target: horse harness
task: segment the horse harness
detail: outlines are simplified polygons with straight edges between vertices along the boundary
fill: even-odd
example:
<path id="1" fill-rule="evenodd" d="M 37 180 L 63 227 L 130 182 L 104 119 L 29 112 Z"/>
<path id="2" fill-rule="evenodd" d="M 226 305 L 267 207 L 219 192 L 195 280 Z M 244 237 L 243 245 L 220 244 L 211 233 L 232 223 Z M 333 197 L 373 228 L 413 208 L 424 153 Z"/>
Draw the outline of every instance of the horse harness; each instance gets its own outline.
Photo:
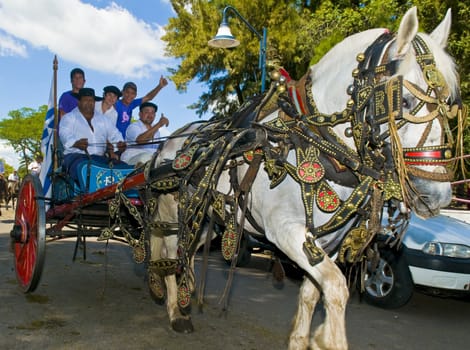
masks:
<path id="1" fill-rule="evenodd" d="M 237 225 L 237 217 L 247 218 L 251 225 L 262 233 L 262 229 L 252 217 L 247 205 L 252 184 L 262 164 L 270 179 L 272 188 L 278 186 L 288 175 L 300 185 L 306 217 L 306 225 L 309 231 L 303 249 L 311 265 L 321 262 L 325 251 L 331 255 L 337 253 L 339 262 L 352 264 L 362 261 L 365 250 L 381 227 L 382 209 L 386 201 L 407 201 L 408 175 L 447 182 L 452 173 L 439 175 L 419 169 L 414 166 L 444 164 L 450 163 L 452 140 L 447 120 L 457 115 L 462 105 L 448 106 L 449 91 L 424 41 L 418 35 L 413 41 L 414 50 L 428 86 L 426 91 L 396 75 L 399 61 L 387 59 L 387 50 L 394 37 L 387 32 L 380 36 L 364 53 L 357 56 L 358 66 L 353 72 L 354 82 L 347 90 L 351 98 L 342 112 L 326 115 L 319 112 L 313 99 L 311 75 L 307 73 L 296 85 L 282 69 L 271 74 L 272 82 L 270 90 L 263 96 L 251 100 L 238 111 L 237 118 L 213 119 L 197 128 L 186 140 L 174 159 L 161 167 L 151 170 L 152 162 L 147 163 L 146 173 L 150 199 L 152 193 L 177 193 L 179 225 L 164 223 L 146 224 L 147 229 L 156 229 L 161 235 L 178 234 L 178 261 L 163 260 L 150 263 L 158 274 L 174 273 L 179 265 L 182 273 L 178 287 L 180 307 L 189 304 L 191 275 L 189 262 L 196 249 L 208 216 L 225 228 L 222 238 L 222 253 L 227 261 L 236 254 L 243 228 Z M 429 123 L 415 148 L 402 148 L 397 131 L 408 123 Z M 445 132 L 440 146 L 424 146 L 432 124 L 436 118 Z M 345 226 L 350 225 L 338 243 L 318 247 L 316 240 Z M 408 114 L 403 112 L 402 103 L 403 86 L 421 102 Z M 217 191 L 218 182 L 223 170 L 229 171 L 232 190 L 230 195 Z M 349 148 L 334 131 L 335 125 L 349 123 L 345 135 L 353 138 L 356 149 Z M 330 185 L 329 181 L 354 188 L 348 199 L 342 201 Z M 314 225 L 313 212 L 315 206 L 326 213 L 332 213 L 331 218 L 323 225 Z M 424 104 L 436 106 L 426 117 L 415 117 Z M 236 181 L 241 164 L 249 164 L 241 182 Z M 262 119 L 277 109 L 279 113 L 275 119 L 261 124 Z M 296 164 L 292 164 L 286 159 L 291 150 L 295 150 Z M 381 126 L 386 125 L 386 131 L 381 132 Z"/>

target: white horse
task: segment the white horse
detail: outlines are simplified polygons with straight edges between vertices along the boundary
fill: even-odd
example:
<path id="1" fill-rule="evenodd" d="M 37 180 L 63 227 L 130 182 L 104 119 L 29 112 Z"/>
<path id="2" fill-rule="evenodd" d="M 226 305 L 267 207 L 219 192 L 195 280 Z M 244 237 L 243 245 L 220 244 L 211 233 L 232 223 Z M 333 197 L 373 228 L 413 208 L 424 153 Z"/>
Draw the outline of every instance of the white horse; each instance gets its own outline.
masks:
<path id="1" fill-rule="evenodd" d="M 345 310 L 349 295 L 346 279 L 334 260 L 357 261 L 372 237 L 368 235 L 355 251 L 353 243 L 345 244 L 346 240 L 358 238 L 350 233 L 369 233 L 377 228 L 378 217 L 384 202 L 391 198 L 400 203 L 401 211 L 413 210 L 420 216 L 427 217 L 437 214 L 440 207 L 450 204 L 451 188 L 443 163 L 445 147 L 447 117 L 451 115 L 451 101 L 458 100 L 458 80 L 453 60 L 445 52 L 451 22 L 450 13 L 430 35 L 419 33 L 416 7 L 405 13 L 396 36 L 388 35 L 387 29 L 373 29 L 350 36 L 337 45 L 310 69 L 307 96 L 312 96 L 321 115 L 309 119 L 293 113 L 293 119 L 286 118 L 295 126 L 295 138 L 302 146 L 283 147 L 285 140 L 268 137 L 268 142 L 254 145 L 264 150 L 264 165 L 259 170 L 238 158 L 220 165 L 225 167 L 216 180 L 207 181 L 209 171 L 216 172 L 216 165 L 209 163 L 200 167 L 202 180 L 193 183 L 194 173 L 183 178 L 182 187 L 192 191 L 158 195 L 158 205 L 154 220 L 158 228 L 151 237 L 150 285 L 154 293 L 163 295 L 158 274 L 151 266 L 163 258 L 168 262 L 179 257 L 187 264 L 195 251 L 183 251 L 190 228 L 198 229 L 198 205 L 214 193 L 232 196 L 237 191 L 227 168 L 237 165 L 236 179 L 241 188 L 245 184 L 244 201 L 251 220 L 244 220 L 244 207 L 235 213 L 246 232 L 264 236 L 307 273 L 301 286 L 297 309 L 289 339 L 289 349 L 347 349 Z M 188 296 L 188 284 L 177 282 L 173 266 L 165 277 L 169 318 L 174 329 L 181 332 L 193 331 L 190 316 L 181 313 L 177 301 Z M 165 144 L 156 162 L 157 166 L 176 158 L 186 139 L 174 138 Z M 322 154 L 330 158 L 338 156 L 340 166 L 353 175 L 352 186 L 348 177 L 328 178 L 331 171 L 321 159 Z M 269 133 L 280 114 L 278 110 L 252 126 L 255 141 L 260 134 Z M 311 338 L 310 331 L 315 306 L 321 297 L 325 310 L 325 319 Z M 205 143 L 203 153 L 216 153 L 218 158 L 209 158 L 216 162 L 225 157 L 219 144 L 212 145 Z M 324 203 L 310 198 L 322 196 L 318 183 L 326 187 L 325 193 L 334 194 L 328 200 L 333 207 L 331 211 Z M 370 107 L 367 81 L 374 87 L 383 82 L 385 90 L 377 90 Z M 331 115 L 346 120 L 321 127 L 322 120 Z M 269 146 L 287 151 L 284 159 L 270 155 Z M 373 113 L 386 105 L 388 109 L 385 119 Z M 202 214 L 215 212 L 215 202 L 211 201 Z M 317 132 L 317 127 L 333 137 L 327 140 Z M 335 141 L 349 151 L 336 153 Z M 183 279 L 191 274 L 189 266 L 183 265 Z M 234 137 L 224 144 L 236 145 L 243 142 Z M 275 176 L 280 169 L 287 169 L 285 178 Z M 195 131 L 196 125 L 184 129 L 184 135 Z M 369 107 L 361 109 L 361 100 L 366 100 Z M 285 159 L 281 166 L 268 162 Z M 250 173 L 255 174 L 247 187 L 246 183 Z M 194 139 L 204 139 L 199 130 Z M 403 77 L 403 88 L 396 77 Z M 184 205 L 195 208 L 193 214 Z M 169 234 L 179 230 L 179 237 Z M 378 102 L 385 96 L 384 105 Z M 207 184 L 211 187 L 206 191 L 203 187 Z M 376 65 L 385 69 L 375 70 Z"/>

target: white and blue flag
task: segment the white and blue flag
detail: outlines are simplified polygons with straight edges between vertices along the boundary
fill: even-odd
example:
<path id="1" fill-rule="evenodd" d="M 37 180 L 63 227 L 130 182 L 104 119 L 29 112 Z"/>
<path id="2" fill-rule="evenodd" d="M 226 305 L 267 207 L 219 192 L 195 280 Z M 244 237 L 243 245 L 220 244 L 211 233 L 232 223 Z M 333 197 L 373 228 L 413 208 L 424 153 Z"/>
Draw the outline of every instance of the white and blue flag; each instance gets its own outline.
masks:
<path id="1" fill-rule="evenodd" d="M 39 177 L 43 187 L 44 196 L 50 198 L 52 193 L 51 182 L 51 176 L 53 169 L 54 145 L 54 77 L 51 84 L 51 89 L 48 104 L 48 108 L 45 119 L 44 128 L 41 141 L 41 151 L 44 157 L 43 162 L 41 166 L 41 171 Z"/>

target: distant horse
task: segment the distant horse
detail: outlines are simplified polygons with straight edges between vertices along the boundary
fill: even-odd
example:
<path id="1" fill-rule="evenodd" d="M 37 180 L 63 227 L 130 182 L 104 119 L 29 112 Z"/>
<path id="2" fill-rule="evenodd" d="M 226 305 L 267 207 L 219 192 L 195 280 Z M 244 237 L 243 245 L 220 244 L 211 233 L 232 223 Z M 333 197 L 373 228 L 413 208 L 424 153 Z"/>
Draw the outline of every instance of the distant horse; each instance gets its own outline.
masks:
<path id="1" fill-rule="evenodd" d="M 242 233 L 266 238 L 306 272 L 306 276 L 300 288 L 298 306 L 289 340 L 289 349 L 347 349 L 345 310 L 349 295 L 347 281 L 340 267 L 358 264 L 366 258 L 379 259 L 372 243 L 381 226 L 382 209 L 388 202 L 405 214 L 412 210 L 422 217 L 434 216 L 451 201 L 450 173 L 446 167 L 452 145 L 448 124 L 450 118 L 461 115 L 458 80 L 453 59 L 444 51 L 451 26 L 450 11 L 432 34 L 418 33 L 417 8 L 412 8 L 404 15 L 396 36 L 385 29 L 373 29 L 350 36 L 334 47 L 296 84 L 273 74 L 274 82 L 268 94 L 232 118 L 187 126 L 175 134 L 185 138 L 171 138 L 164 146 L 149 174 L 157 203 L 154 221 L 147 226 L 152 229 L 149 281 L 154 294 L 167 292 L 167 308 L 173 330 L 190 333 L 193 329 L 190 316 L 180 311 L 190 305 L 191 291 L 194 285 L 194 273 L 191 262 L 204 234 L 210 234 L 214 221 L 226 227 L 222 240 L 224 257 L 237 256 L 236 248 Z M 311 338 L 310 331 L 315 306 L 321 297 L 325 311 L 324 320 Z"/>
<path id="2" fill-rule="evenodd" d="M 7 193 L 7 185 L 6 181 L 2 175 L 0 178 L 0 216 L 1 214 L 1 203 L 5 201 L 6 201 Z"/>
<path id="3" fill-rule="evenodd" d="M 13 209 L 14 207 L 15 209 L 15 204 L 18 196 L 19 188 L 19 181 L 8 181 L 5 202 L 6 208 L 8 209 L 10 201 Z"/>

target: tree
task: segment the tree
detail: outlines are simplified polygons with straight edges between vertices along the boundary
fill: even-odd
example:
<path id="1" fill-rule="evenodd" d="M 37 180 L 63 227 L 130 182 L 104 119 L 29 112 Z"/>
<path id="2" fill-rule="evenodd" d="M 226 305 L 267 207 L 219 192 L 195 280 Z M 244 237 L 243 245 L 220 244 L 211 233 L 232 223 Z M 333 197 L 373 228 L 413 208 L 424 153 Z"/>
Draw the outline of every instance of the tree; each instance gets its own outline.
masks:
<path id="1" fill-rule="evenodd" d="M 268 32 L 268 62 L 275 60 L 289 72 L 294 79 L 300 78 L 307 70 L 308 66 L 315 63 L 334 45 L 349 35 L 371 28 L 381 27 L 396 31 L 403 15 L 411 6 L 417 6 L 421 29 L 426 32 L 431 32 L 443 18 L 448 8 L 453 8 L 453 21 L 448 49 L 456 61 L 461 79 L 462 98 L 466 105 L 470 104 L 470 39 L 470 3 L 456 0 L 354 0 L 324 0 L 314 1 L 288 0 L 284 1 L 268 0 L 262 1 L 240 0 L 224 1 L 218 0 L 209 1 L 195 0 L 170 0 L 177 16 L 170 19 L 166 29 L 167 33 L 163 38 L 167 43 L 167 54 L 180 59 L 178 67 L 171 69 L 171 77 L 180 91 L 185 91 L 189 82 L 194 79 L 207 84 L 209 90 L 203 93 L 198 102 L 191 106 L 199 116 L 211 110 L 218 114 L 232 113 L 247 97 L 259 91 L 259 75 L 258 68 L 259 44 L 257 39 L 239 19 L 230 17 L 229 22 L 232 33 L 243 44 L 233 49 L 216 49 L 208 46 L 207 42 L 214 36 L 220 23 L 223 8 L 227 5 L 233 5 L 257 31 L 266 26 Z M 466 134 L 464 139 L 466 152 L 470 153 L 470 134 Z"/>
<path id="2" fill-rule="evenodd" d="M 33 160 L 36 155 L 41 153 L 40 147 L 41 145 L 41 137 L 44 125 L 45 116 L 47 111 L 47 106 L 43 105 L 36 110 L 26 107 L 19 110 L 10 111 L 8 114 L 9 118 L 6 118 L 0 121 L 0 138 L 6 140 L 12 146 L 15 151 L 21 155 L 21 168 L 27 169 L 28 164 Z"/>
<path id="3" fill-rule="evenodd" d="M 207 43 L 215 34 L 220 23 L 223 8 L 227 5 L 226 1 L 170 0 L 178 17 L 170 18 L 166 29 L 167 33 L 163 38 L 167 43 L 167 54 L 181 59 L 177 68 L 171 70 L 171 78 L 180 91 L 185 91 L 189 82 L 194 79 L 200 82 L 205 82 L 209 87 L 209 92 L 202 95 L 200 101 L 192 106 L 200 116 L 215 106 L 220 110 L 233 112 L 233 98 L 227 97 L 236 94 L 238 104 L 242 103 L 245 98 L 259 91 L 259 73 L 258 68 L 259 46 L 258 38 L 237 18 L 229 18 L 232 32 L 242 44 L 238 48 L 226 50 L 209 47 Z M 230 2 L 254 28 L 260 31 L 264 27 L 268 27 L 269 46 L 270 50 L 268 60 L 277 54 L 282 54 L 281 62 L 289 69 L 300 70 L 304 72 L 309 63 L 309 57 L 303 54 L 298 34 L 306 19 L 302 7 L 294 6 L 296 2 L 271 0 L 259 1 L 235 0 Z"/>
<path id="4" fill-rule="evenodd" d="M 4 172 L 5 174 L 9 174 L 13 172 L 14 168 L 10 165 L 7 163 L 6 163 L 5 159 L 1 158 L 0 157 L 0 162 L 2 162 L 4 167 Z"/>
<path id="5" fill-rule="evenodd" d="M 347 36 L 369 28 L 382 27 L 395 31 L 399 24 L 399 20 L 410 6 L 418 5 L 421 25 L 424 31 L 431 31 L 442 19 L 448 7 L 454 7 L 454 19 L 453 32 L 449 46 L 462 72 L 463 99 L 468 102 L 470 78 L 467 65 L 470 48 L 469 32 L 466 20 L 470 14 L 469 5 L 455 0 L 440 1 L 436 0 L 420 0 L 416 1 L 400 0 L 332 1 L 328 0 L 316 1 L 302 1 L 298 0 L 282 1 L 268 0 L 262 1 L 236 0 L 230 1 L 170 0 L 177 16 L 170 19 L 163 38 L 167 43 L 167 54 L 180 59 L 178 66 L 170 70 L 172 79 L 180 91 L 185 91 L 189 82 L 194 79 L 207 84 L 208 90 L 193 107 L 199 116 L 212 109 L 220 110 L 231 113 L 235 107 L 247 97 L 259 91 L 259 73 L 258 69 L 259 41 L 239 19 L 229 17 L 229 24 L 232 32 L 242 44 L 235 49 L 216 49 L 208 46 L 207 42 L 214 36 L 220 23 L 223 8 L 228 4 L 234 6 L 257 31 L 266 26 L 268 33 L 268 62 L 276 60 L 289 71 L 293 78 L 300 78 L 306 71 L 309 65 L 315 63 L 335 44 Z"/>

